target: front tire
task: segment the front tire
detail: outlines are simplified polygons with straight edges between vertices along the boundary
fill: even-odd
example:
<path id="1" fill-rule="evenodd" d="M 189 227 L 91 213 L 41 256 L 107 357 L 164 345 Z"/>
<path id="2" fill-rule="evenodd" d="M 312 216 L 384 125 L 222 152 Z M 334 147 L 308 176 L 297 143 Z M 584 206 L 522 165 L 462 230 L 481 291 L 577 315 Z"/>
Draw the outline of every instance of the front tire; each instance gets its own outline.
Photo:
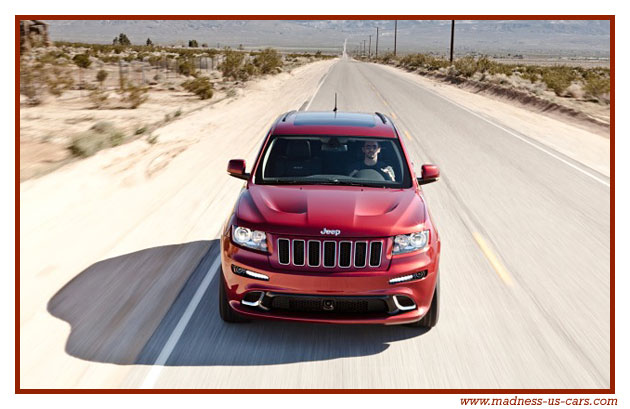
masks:
<path id="1" fill-rule="evenodd" d="M 414 327 L 419 327 L 429 329 L 433 328 L 437 324 L 439 317 L 439 293 L 440 295 L 439 286 L 439 277 L 438 277 L 432 300 L 431 305 L 428 312 L 424 316 L 423 318 L 416 322 L 408 325 Z"/>
<path id="2" fill-rule="evenodd" d="M 233 323 L 242 323 L 250 321 L 239 314 L 230 307 L 227 296 L 226 285 L 225 279 L 222 271 L 220 271 L 219 296 L 219 310 L 220 316 L 224 322 Z"/>

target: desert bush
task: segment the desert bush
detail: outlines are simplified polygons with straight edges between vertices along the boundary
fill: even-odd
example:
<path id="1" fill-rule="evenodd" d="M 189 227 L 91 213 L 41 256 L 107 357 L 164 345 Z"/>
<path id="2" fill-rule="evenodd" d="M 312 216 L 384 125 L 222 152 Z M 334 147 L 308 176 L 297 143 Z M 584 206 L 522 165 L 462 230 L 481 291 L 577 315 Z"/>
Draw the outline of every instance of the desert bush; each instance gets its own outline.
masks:
<path id="1" fill-rule="evenodd" d="M 586 73 L 584 81 L 584 90 L 588 96 L 592 97 L 597 99 L 610 93 L 610 78 L 595 71 L 591 71 Z"/>
<path id="2" fill-rule="evenodd" d="M 481 73 L 484 73 L 489 72 L 495 63 L 485 56 L 481 56 L 483 57 L 478 58 L 476 62 L 476 70 Z"/>
<path id="3" fill-rule="evenodd" d="M 180 57 L 177 61 L 177 68 L 179 73 L 188 76 L 197 76 L 197 70 L 195 66 L 194 59 L 193 57 Z"/>
<path id="4" fill-rule="evenodd" d="M 218 68 L 222 73 L 223 77 L 226 78 L 238 79 L 241 65 L 244 59 L 244 54 L 240 52 L 234 51 L 227 48 L 224 52 L 225 59 L 219 64 Z"/>
<path id="5" fill-rule="evenodd" d="M 100 83 L 101 87 L 108 76 L 108 73 L 104 70 L 102 69 L 98 71 L 96 77 L 97 81 Z"/>
<path id="6" fill-rule="evenodd" d="M 213 95 L 213 86 L 208 77 L 201 77 L 191 80 L 185 81 L 182 85 L 186 90 L 195 94 L 199 96 L 201 100 L 210 99 Z"/>
<path id="7" fill-rule="evenodd" d="M 514 72 L 515 66 L 508 64 L 504 64 L 500 63 L 492 62 L 488 69 L 488 72 L 493 75 L 501 74 L 507 76 L 511 76 Z"/>
<path id="8" fill-rule="evenodd" d="M 133 133 L 136 135 L 140 135 L 144 134 L 147 130 L 148 129 L 146 125 L 144 125 L 142 126 L 137 128 L 135 132 Z"/>
<path id="9" fill-rule="evenodd" d="M 41 72 L 44 68 L 43 64 L 39 63 L 34 64 L 21 57 L 20 64 L 20 93 L 26 96 L 28 104 L 33 105 L 39 105 L 42 101 L 42 96 L 45 89 L 45 82 Z"/>
<path id="10" fill-rule="evenodd" d="M 380 56 L 379 61 L 383 63 L 388 64 L 393 61 L 396 60 L 396 56 L 391 52 L 387 53 L 385 53 L 381 58 Z M 319 56 L 316 54 L 316 58 L 317 57 L 321 57 L 321 52 Z"/>
<path id="11" fill-rule="evenodd" d="M 66 64 L 70 59 L 68 55 L 60 51 L 51 51 L 44 54 L 37 56 L 37 61 L 43 64 L 48 64 L 55 65 Z"/>
<path id="12" fill-rule="evenodd" d="M 94 108 L 99 108 L 103 106 L 106 102 L 109 96 L 109 94 L 99 87 L 94 89 L 90 92 L 88 96 L 90 100 L 94 106 Z"/>
<path id="13" fill-rule="evenodd" d="M 91 65 L 91 61 L 88 55 L 89 54 L 78 54 L 73 57 L 73 61 L 78 67 L 83 69 L 87 68 Z"/>
<path id="14" fill-rule="evenodd" d="M 427 57 L 423 54 L 410 54 L 405 56 L 400 60 L 399 65 L 412 69 L 416 69 L 424 66 Z"/>
<path id="15" fill-rule="evenodd" d="M 118 63 L 120 59 L 120 56 L 116 55 L 111 56 L 107 55 L 108 56 L 100 56 L 99 59 L 104 63 Z"/>
<path id="16" fill-rule="evenodd" d="M 149 88 L 133 84 L 124 84 L 124 90 L 122 93 L 122 101 L 129 104 L 129 108 L 134 109 L 142 104 L 147 101 L 148 97 L 147 93 L 148 93 Z"/>
<path id="17" fill-rule="evenodd" d="M 70 74 L 65 70 L 57 66 L 53 66 L 46 70 L 44 76 L 46 85 L 49 93 L 57 97 L 62 95 L 65 90 L 71 89 L 74 84 L 74 80 Z"/>
<path id="18" fill-rule="evenodd" d="M 255 75 L 259 72 L 259 69 L 253 64 L 254 63 L 248 62 L 240 68 L 238 72 L 237 77 L 239 80 L 246 80 Z M 275 67 L 273 71 L 270 72 L 273 73 L 278 73 L 277 69 L 278 70 L 282 69 L 279 67 Z"/>
<path id="19" fill-rule="evenodd" d="M 155 55 L 151 55 L 150 57 L 149 55 L 148 61 L 151 66 L 158 66 L 160 65 L 162 60 L 162 56 Z"/>
<path id="20" fill-rule="evenodd" d="M 282 57 L 275 49 L 271 48 L 266 48 L 257 55 L 254 59 L 253 63 L 258 70 L 263 74 L 273 73 L 275 69 L 283 66 Z"/>
<path id="21" fill-rule="evenodd" d="M 454 63 L 455 68 L 458 74 L 462 75 L 467 78 L 472 76 L 477 70 L 477 64 L 474 57 L 470 56 L 468 56 L 461 58 L 457 59 Z"/>
<path id="22" fill-rule="evenodd" d="M 555 92 L 555 94 L 559 96 L 563 94 L 564 92 L 575 78 L 575 75 L 570 67 L 562 66 L 557 66 L 553 67 L 549 67 L 544 70 L 542 76 L 542 81 L 546 84 L 547 88 Z"/>
<path id="23" fill-rule="evenodd" d="M 110 122 L 99 122 L 94 125 L 88 130 L 80 133 L 74 136 L 68 148 L 74 156 L 83 157 L 91 156 L 102 149 L 119 145 L 124 141 L 125 135 Z"/>
<path id="24" fill-rule="evenodd" d="M 535 72 L 523 72 L 520 74 L 521 78 L 522 78 L 531 82 L 532 83 L 534 83 L 540 79 L 539 74 Z"/>
<path id="25" fill-rule="evenodd" d="M 27 102 L 32 105 L 37 105 L 41 103 L 43 96 L 46 91 L 54 96 L 60 96 L 74 85 L 74 80 L 68 71 L 61 66 L 44 64 L 35 60 L 20 59 L 20 94 L 27 96 Z"/>
<path id="26" fill-rule="evenodd" d="M 438 70 L 442 68 L 447 68 L 450 64 L 450 62 L 440 57 L 427 56 L 426 60 L 425 65 L 428 70 L 433 71 Z"/>

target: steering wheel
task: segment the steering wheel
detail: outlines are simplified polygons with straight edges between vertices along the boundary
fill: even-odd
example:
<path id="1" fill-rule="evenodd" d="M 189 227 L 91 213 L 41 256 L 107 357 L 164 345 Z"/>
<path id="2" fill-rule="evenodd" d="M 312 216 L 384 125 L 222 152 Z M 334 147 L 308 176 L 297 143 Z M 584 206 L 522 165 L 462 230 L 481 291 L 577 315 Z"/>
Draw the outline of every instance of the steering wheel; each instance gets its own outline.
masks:
<path id="1" fill-rule="evenodd" d="M 352 177 L 356 178 L 380 181 L 385 181 L 385 177 L 379 172 L 373 169 L 361 169 Z"/>

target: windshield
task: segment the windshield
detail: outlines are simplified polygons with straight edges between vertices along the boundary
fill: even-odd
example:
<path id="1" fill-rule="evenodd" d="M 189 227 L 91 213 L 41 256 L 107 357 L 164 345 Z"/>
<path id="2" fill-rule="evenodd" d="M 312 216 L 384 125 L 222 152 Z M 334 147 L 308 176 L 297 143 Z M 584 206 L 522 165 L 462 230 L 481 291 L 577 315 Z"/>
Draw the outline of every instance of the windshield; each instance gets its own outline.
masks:
<path id="1" fill-rule="evenodd" d="M 273 136 L 264 153 L 256 173 L 256 184 L 282 184 L 347 185 L 394 188 L 411 188 L 411 178 L 399 141 L 395 139 L 328 136 Z"/>

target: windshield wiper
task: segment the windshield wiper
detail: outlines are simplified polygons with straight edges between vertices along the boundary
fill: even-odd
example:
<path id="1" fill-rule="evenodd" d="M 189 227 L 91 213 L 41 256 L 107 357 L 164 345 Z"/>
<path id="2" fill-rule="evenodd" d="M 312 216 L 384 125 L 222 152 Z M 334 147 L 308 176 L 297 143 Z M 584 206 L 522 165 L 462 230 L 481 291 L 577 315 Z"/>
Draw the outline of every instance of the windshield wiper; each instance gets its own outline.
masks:
<path id="1" fill-rule="evenodd" d="M 352 186 L 375 187 L 386 187 L 382 185 L 377 183 L 372 183 L 360 182 L 352 180 L 344 179 L 332 178 L 325 181 L 322 181 L 321 184 L 332 185 L 345 185 Z"/>
<path id="2" fill-rule="evenodd" d="M 308 185 L 319 184 L 319 182 L 317 181 L 308 180 L 282 179 L 273 178 L 269 179 L 266 179 L 262 182 L 265 184 L 275 184 L 282 185 L 280 184 L 295 185 Z"/>
<path id="3" fill-rule="evenodd" d="M 265 179 L 263 183 L 265 184 L 288 185 L 328 185 L 351 186 L 373 187 L 384 188 L 389 187 L 389 186 L 378 183 L 361 182 L 352 180 L 335 178 L 323 179 L 316 180 L 312 179 L 305 180 L 285 179 L 272 178 L 270 179 Z"/>

